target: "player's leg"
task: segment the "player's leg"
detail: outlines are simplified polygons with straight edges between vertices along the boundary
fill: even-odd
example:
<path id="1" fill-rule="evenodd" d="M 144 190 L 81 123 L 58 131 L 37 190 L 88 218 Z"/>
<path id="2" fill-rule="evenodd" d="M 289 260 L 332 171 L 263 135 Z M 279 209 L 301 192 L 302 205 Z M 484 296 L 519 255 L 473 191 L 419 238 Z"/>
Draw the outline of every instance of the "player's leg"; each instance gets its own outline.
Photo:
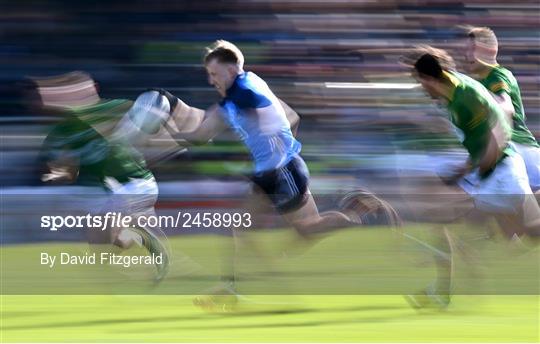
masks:
<path id="1" fill-rule="evenodd" d="M 531 146 L 514 143 L 512 143 L 513 147 L 519 154 L 523 159 L 525 164 L 530 187 L 534 194 L 537 202 L 540 203 L 540 148 L 538 147 Z"/>
<path id="2" fill-rule="evenodd" d="M 299 234 L 305 238 L 313 238 L 321 234 L 362 224 L 364 219 L 377 218 L 381 219 L 384 224 L 399 226 L 400 222 L 399 217 L 392 207 L 387 203 L 379 199 L 367 191 L 359 190 L 348 193 L 340 202 L 338 210 L 319 212 L 317 206 L 308 186 L 309 182 L 309 173 L 304 161 L 300 156 L 296 156 L 286 165 L 265 175 L 254 177 L 254 181 L 266 194 L 287 222 L 294 227 Z"/>
<path id="3" fill-rule="evenodd" d="M 320 222 L 326 221 L 334 216 L 345 219 L 344 224 L 350 226 L 350 222 L 346 216 L 337 212 L 321 216 L 307 187 L 308 179 L 308 172 L 303 160 L 299 157 L 280 169 L 253 176 L 253 190 L 245 203 L 245 210 L 249 212 L 254 220 L 255 227 L 260 219 L 270 213 L 279 212 L 291 225 L 300 227 L 299 233 L 304 235 L 308 230 L 313 218 Z M 236 283 L 240 256 L 248 251 L 253 254 L 268 268 L 272 270 L 271 258 L 264 256 L 258 248 L 256 242 L 240 231 L 236 230 L 233 233 L 233 240 L 228 253 L 223 261 L 222 270 L 222 283 L 194 299 L 194 304 L 206 310 L 215 311 L 231 310 L 237 300 L 232 298 L 232 294 L 237 296 Z M 299 222 L 308 218 L 303 224 Z M 295 217 L 290 216 L 294 213 Z"/>
<path id="4" fill-rule="evenodd" d="M 288 223 L 292 225 L 303 238 L 311 238 L 316 234 L 327 232 L 339 228 L 343 228 L 357 225 L 360 223 L 352 221 L 345 213 L 338 211 L 332 211 L 320 213 L 308 188 L 309 173 L 301 157 L 297 157 L 280 169 L 253 176 L 254 190 L 247 202 L 249 211 L 255 220 L 272 211 L 278 211 Z M 221 310 L 221 304 L 223 300 L 219 295 L 230 295 L 236 293 L 235 286 L 237 273 L 236 269 L 239 250 L 244 246 L 253 252 L 260 252 L 255 241 L 250 240 L 239 232 L 235 230 L 231 254 L 231 259 L 225 259 L 224 276 L 229 281 L 209 291 L 206 296 L 197 297 L 193 302 L 197 305 L 208 310 Z M 263 261 L 271 268 L 271 260 L 266 257 Z"/>
<path id="5" fill-rule="evenodd" d="M 527 146 L 516 144 L 516 149 L 523 159 L 525 163 L 525 167 L 527 170 L 527 176 L 529 179 L 529 184 L 535 196 L 537 203 L 540 203 L 540 148 L 536 147 Z"/>
<path id="6" fill-rule="evenodd" d="M 535 194 L 540 194 L 540 148 L 532 146 L 522 145 L 523 144 L 512 143 L 513 147 L 519 154 L 523 158 L 525 165 L 530 187 Z"/>
<path id="7" fill-rule="evenodd" d="M 339 211 L 329 211 L 321 213 L 320 214 L 311 192 L 307 189 L 305 196 L 304 204 L 299 208 L 283 214 L 283 216 L 296 230 L 301 236 L 308 238 L 314 235 L 328 232 L 336 229 L 350 227 L 359 224 L 352 221 L 350 217 Z"/>
<path id="8" fill-rule="evenodd" d="M 236 268 L 241 255 L 247 252 L 251 254 L 264 264 L 269 266 L 270 257 L 264 254 L 260 248 L 256 240 L 253 240 L 253 236 L 250 230 L 261 228 L 266 217 L 275 212 L 269 199 L 255 184 L 248 196 L 243 204 L 242 211 L 250 214 L 252 224 L 251 228 L 239 229 L 231 229 L 232 239 L 230 245 L 226 249 L 226 256 L 222 263 L 222 282 L 235 289 L 235 285 L 237 273 Z"/>
<path id="9" fill-rule="evenodd" d="M 113 190 L 112 201 L 113 206 L 125 215 L 129 215 L 132 219 L 131 226 L 127 228 L 117 228 L 113 229 L 112 241 L 114 245 L 124 249 L 130 248 L 134 245 L 143 246 L 153 255 L 161 257 L 160 264 L 156 265 L 157 272 L 156 279 L 160 280 L 164 278 L 168 271 L 170 259 L 170 253 L 166 243 L 166 237 L 160 228 L 152 228 L 148 226 L 148 219 L 156 215 L 154 207 L 157 200 L 158 192 L 157 184 L 153 176 L 149 176 L 145 178 L 132 179 L 129 183 L 110 187 Z"/>
<path id="10" fill-rule="evenodd" d="M 540 221 L 540 211 L 529 187 L 524 165 L 520 156 L 510 156 L 501 161 L 489 177 L 482 179 L 473 173 L 460 181 L 459 185 L 474 199 L 476 208 L 487 213 L 494 214 L 506 236 L 510 238 L 526 233 L 532 236 L 538 232 L 538 221 Z M 435 284 L 425 289 L 421 296 L 412 297 L 408 299 L 414 307 L 423 307 L 431 305 L 446 306 L 450 300 L 449 296 L 452 288 L 453 266 L 454 244 L 449 232 L 445 229 L 439 237 L 437 248 L 442 252 L 434 252 L 434 257 L 437 270 L 437 279 Z"/>
<path id="11" fill-rule="evenodd" d="M 485 203 L 489 202 L 498 206 L 500 210 L 496 212 L 499 222 L 504 228 L 504 232 L 511 238 L 515 233 L 517 236 L 524 234 L 534 238 L 540 237 L 540 208 L 530 187 L 525 163 L 521 155 L 508 156 L 498 164 L 492 176 L 488 177 L 484 184 L 483 192 L 490 198 Z"/>
<path id="12" fill-rule="evenodd" d="M 104 217 L 106 213 L 111 211 L 109 205 L 111 201 L 111 193 L 107 191 L 102 187 L 91 187 L 88 192 L 84 194 L 84 199 L 73 199 L 71 203 L 84 213 L 90 214 L 93 216 L 99 216 Z M 86 239 L 91 248 L 98 250 L 98 246 L 109 246 L 113 241 L 113 237 L 117 234 L 113 234 L 111 228 L 91 228 L 86 228 L 85 233 Z"/>
<path id="13" fill-rule="evenodd" d="M 278 212 L 283 216 L 285 220 L 295 228 L 299 234 L 306 237 L 312 235 L 326 232 L 333 229 L 351 226 L 355 224 L 348 216 L 341 212 L 337 211 L 330 211 L 320 214 L 312 195 L 308 188 L 309 180 L 309 172 L 305 163 L 300 156 L 296 156 L 287 164 L 281 168 L 263 175 L 254 177 L 255 184 L 264 192 L 274 205 Z"/>
<path id="14" fill-rule="evenodd" d="M 452 294 L 454 274 L 454 257 L 456 253 L 455 244 L 456 240 L 449 230 L 449 226 L 467 215 L 474 207 L 470 196 L 458 187 L 447 185 L 443 183 L 435 184 L 439 179 L 430 179 L 431 183 L 417 186 L 418 194 L 423 196 L 422 202 L 416 204 L 423 209 L 418 209 L 414 212 L 421 218 L 433 223 L 440 223 L 429 230 L 430 238 L 429 243 L 404 233 L 405 237 L 416 242 L 429 251 L 433 260 L 436 270 L 435 280 L 425 288 L 413 294 L 404 296 L 413 308 L 419 309 L 426 308 L 444 310 L 449 306 Z M 433 194 L 436 189 L 438 194 Z"/>
<path id="15" fill-rule="evenodd" d="M 449 300 L 449 296 L 452 289 L 452 281 L 454 270 L 453 258 L 454 254 L 453 244 L 453 240 L 447 227 L 444 226 L 435 230 L 439 248 L 441 252 L 433 256 L 436 263 L 437 271 L 437 280 L 433 288 L 434 294 L 441 295 Z"/>
<path id="16" fill-rule="evenodd" d="M 237 268 L 242 262 L 240 261 L 241 257 L 249 253 L 257 259 L 257 263 L 262 263 L 268 270 L 272 270 L 271 258 L 264 255 L 259 247 L 258 242 L 251 237 L 250 233 L 244 233 L 243 229 L 231 229 L 231 240 L 227 242 L 223 249 L 224 253 L 221 262 L 221 281 L 218 285 L 204 291 L 193 299 L 193 304 L 207 311 L 212 312 L 227 312 L 234 311 L 241 297 L 237 285 L 238 276 L 240 272 Z M 252 223 L 252 227 L 244 231 L 249 231 L 251 228 L 260 228 L 265 217 L 275 211 L 268 197 L 257 185 L 253 185 L 252 189 L 245 201 L 242 210 L 251 215 Z"/>
<path id="17" fill-rule="evenodd" d="M 435 236 L 436 243 L 434 245 L 435 249 L 431 250 L 436 269 L 436 278 L 434 282 L 424 289 L 415 294 L 405 296 L 406 299 L 413 308 L 429 308 L 444 309 L 450 304 L 452 289 L 452 285 L 454 273 L 454 247 L 453 240 L 446 226 L 440 226 L 433 229 L 432 231 Z"/>
<path id="18" fill-rule="evenodd" d="M 454 257 L 458 253 L 466 257 L 472 254 L 463 245 L 460 250 L 456 242 L 460 242 L 450 231 L 448 226 L 464 218 L 474 209 L 473 196 L 476 191 L 476 175 L 472 173 L 459 182 L 459 187 L 443 184 L 436 186 L 437 194 L 426 201 L 427 209 L 421 210 L 422 217 L 437 223 L 445 223 L 434 227 L 429 231 L 433 238 L 433 243 L 428 244 L 413 237 L 409 237 L 428 249 L 432 256 L 436 270 L 435 280 L 430 285 L 416 293 L 405 297 L 411 306 L 418 309 L 427 308 L 442 310 L 447 308 L 450 303 L 452 294 L 454 274 Z M 418 194 L 433 195 L 433 184 Z M 473 264 L 474 260 L 468 259 L 469 263 Z"/>
<path id="19" fill-rule="evenodd" d="M 522 201 L 517 206 L 517 212 L 512 214 L 496 214 L 495 217 L 507 239 L 515 240 L 521 236 L 525 235 L 537 242 L 540 237 L 540 208 L 537 201 L 532 193 L 522 195 L 523 197 Z"/>

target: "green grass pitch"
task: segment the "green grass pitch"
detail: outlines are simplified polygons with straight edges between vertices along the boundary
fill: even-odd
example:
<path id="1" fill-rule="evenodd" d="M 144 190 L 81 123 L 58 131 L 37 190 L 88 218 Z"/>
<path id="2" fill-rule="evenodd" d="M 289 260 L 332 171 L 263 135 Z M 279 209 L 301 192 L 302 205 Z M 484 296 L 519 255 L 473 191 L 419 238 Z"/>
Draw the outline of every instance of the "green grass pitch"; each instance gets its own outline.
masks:
<path id="1" fill-rule="evenodd" d="M 309 249 L 293 243 L 296 238 L 288 231 L 272 231 L 250 235 L 260 248 L 256 254 L 246 249 L 238 263 L 239 287 L 246 295 L 233 313 L 208 313 L 192 306 L 193 295 L 215 284 L 218 279 L 220 267 L 227 258 L 228 238 L 224 236 L 200 235 L 175 237 L 169 241 L 175 253 L 169 277 L 158 286 L 153 286 L 150 280 L 152 268 L 114 268 L 97 270 L 81 266 L 60 267 L 52 269 L 39 265 L 39 252 L 83 252 L 89 248 L 85 243 L 55 243 L 2 246 L 1 342 L 388 342 L 538 342 L 540 338 L 540 298 L 538 294 L 538 250 L 519 255 L 512 253 L 504 241 L 494 240 L 473 244 L 479 262 L 471 269 L 469 260 L 457 259 L 457 287 L 458 293 L 447 311 L 417 311 L 410 308 L 400 294 L 420 289 L 433 278 L 434 272 L 429 253 L 415 243 L 382 229 L 340 231 Z M 430 240 L 427 228 L 413 228 L 406 231 L 423 240 Z"/>

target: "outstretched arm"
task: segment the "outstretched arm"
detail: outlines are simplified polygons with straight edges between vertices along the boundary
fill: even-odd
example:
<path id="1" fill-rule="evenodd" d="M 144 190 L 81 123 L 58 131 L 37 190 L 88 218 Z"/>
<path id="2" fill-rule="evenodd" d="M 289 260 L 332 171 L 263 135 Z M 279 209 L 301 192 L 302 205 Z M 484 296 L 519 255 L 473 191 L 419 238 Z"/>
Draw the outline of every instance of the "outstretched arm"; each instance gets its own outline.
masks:
<path id="1" fill-rule="evenodd" d="M 505 113 L 506 114 L 510 124 L 512 125 L 513 123 L 513 118 L 515 110 L 511 99 L 508 93 L 504 92 L 500 92 L 499 94 L 492 93 L 492 95 L 501 108 Z"/>
<path id="2" fill-rule="evenodd" d="M 509 138 L 507 134 L 504 130 L 501 123 L 498 120 L 488 133 L 487 143 L 486 148 L 482 157 L 478 164 L 479 170 L 480 175 L 484 175 L 493 169 L 503 154 L 503 152 L 508 143 Z"/>
<path id="3" fill-rule="evenodd" d="M 191 107 L 180 100 L 172 116 L 179 131 L 175 132 L 169 129 L 171 136 L 176 140 L 184 140 L 197 145 L 206 143 L 227 128 L 223 120 L 220 112 L 222 111 L 217 103 L 206 110 Z M 195 126 L 193 124 L 198 122 Z M 186 129 L 188 131 L 182 131 Z"/>

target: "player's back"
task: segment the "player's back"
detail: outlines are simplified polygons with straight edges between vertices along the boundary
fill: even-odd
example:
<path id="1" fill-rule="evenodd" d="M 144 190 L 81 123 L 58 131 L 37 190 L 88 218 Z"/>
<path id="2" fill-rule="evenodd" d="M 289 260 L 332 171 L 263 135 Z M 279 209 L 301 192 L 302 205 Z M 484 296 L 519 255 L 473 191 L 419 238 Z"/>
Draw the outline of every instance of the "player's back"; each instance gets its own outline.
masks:
<path id="1" fill-rule="evenodd" d="M 144 178 L 150 174 L 140 153 L 124 144 L 111 142 L 110 138 L 106 137 L 94 127 L 107 121 L 117 121 L 129 107 L 129 102 L 122 100 L 106 100 L 90 106 L 75 108 L 68 112 L 65 119 L 55 126 L 46 139 L 44 146 L 44 150 L 47 160 L 53 160 L 61 155 L 67 155 L 78 161 L 79 167 L 78 183 L 83 184 L 101 184 L 106 176 L 113 177 L 122 182 L 127 182 L 131 178 Z"/>
<path id="2" fill-rule="evenodd" d="M 508 94 L 512 102 L 514 113 L 512 117 L 513 122 L 512 135 L 512 141 L 522 144 L 534 146 L 539 146 L 535 138 L 526 125 L 526 117 L 522 101 L 520 89 L 517 81 L 511 71 L 499 65 L 497 65 L 491 69 L 490 73 L 483 79 L 479 81 L 491 92 L 498 95 L 504 92 Z"/>
<path id="3" fill-rule="evenodd" d="M 455 72 L 449 72 L 450 78 L 455 86 L 455 90 L 449 103 L 448 107 L 452 114 L 451 119 L 452 123 L 463 132 L 464 137 L 463 144 L 468 151 L 473 162 L 478 162 L 486 148 L 488 141 L 488 136 L 490 129 L 499 124 L 509 139 L 511 134 L 511 129 L 507 122 L 503 111 L 496 102 L 483 85 L 477 81 L 465 75 Z M 509 147 L 506 152 L 510 153 Z"/>
<path id="4" fill-rule="evenodd" d="M 227 94 L 221 103 L 227 121 L 250 151 L 254 159 L 256 173 L 280 168 L 289 162 L 294 156 L 300 152 L 301 146 L 292 133 L 283 107 L 278 99 L 262 79 L 252 72 L 245 72 L 237 76 L 232 86 L 227 90 Z"/>

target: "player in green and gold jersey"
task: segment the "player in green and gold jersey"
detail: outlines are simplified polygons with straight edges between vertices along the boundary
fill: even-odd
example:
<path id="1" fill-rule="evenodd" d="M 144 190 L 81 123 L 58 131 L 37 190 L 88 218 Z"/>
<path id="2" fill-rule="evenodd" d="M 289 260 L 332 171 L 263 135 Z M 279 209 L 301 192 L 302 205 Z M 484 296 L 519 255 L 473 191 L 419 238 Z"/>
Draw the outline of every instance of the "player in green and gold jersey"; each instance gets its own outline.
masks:
<path id="1" fill-rule="evenodd" d="M 468 30 L 466 61 L 467 72 L 471 74 L 492 93 L 493 97 L 504 111 L 513 127 L 511 139 L 513 148 L 521 155 L 525 162 L 530 185 L 533 191 L 540 191 L 540 146 L 525 123 L 526 118 L 518 83 L 512 72 L 497 63 L 498 41 L 493 31 L 485 27 L 477 27 Z"/>
<path id="2" fill-rule="evenodd" d="M 426 46 L 418 50 L 414 64 L 413 75 L 430 96 L 445 105 L 449 112 L 450 121 L 461 135 L 462 142 L 469 155 L 468 161 L 450 174 L 446 181 L 449 184 L 456 184 L 471 196 L 477 209 L 494 215 L 501 223 L 507 236 L 526 234 L 535 238 L 540 235 L 540 208 L 533 195 L 528 180 L 525 165 L 520 155 L 516 153 L 509 142 L 512 132 L 510 124 L 505 113 L 485 87 L 477 81 L 454 70 L 453 60 L 445 51 Z M 452 261 L 452 244 L 447 232 L 442 238 L 442 255 L 436 258 L 438 276 L 436 282 L 420 294 L 407 298 L 414 307 L 422 307 L 432 304 L 442 307 L 447 306 L 450 300 L 453 270 Z"/>
<path id="3" fill-rule="evenodd" d="M 154 207 L 158 194 L 157 184 L 142 155 L 134 147 L 132 142 L 140 133 L 131 122 L 127 114 L 133 102 L 120 99 L 106 100 L 99 97 L 94 81 L 88 74 L 81 72 L 74 72 L 47 78 L 36 78 L 32 79 L 36 92 L 35 105 L 58 114 L 62 114 L 63 118 L 50 132 L 44 141 L 41 156 L 46 166 L 46 172 L 42 176 L 42 181 L 55 183 L 62 182 L 75 183 L 79 185 L 101 187 L 106 192 L 104 197 L 87 196 L 83 204 L 78 204 L 78 209 L 94 213 L 107 212 L 123 213 L 132 217 L 135 221 L 130 228 L 108 228 L 106 232 L 88 230 L 87 235 L 91 243 L 105 244 L 110 243 L 123 249 L 139 244 L 145 246 L 151 254 L 162 257 L 156 267 L 158 271 L 156 278 L 160 281 L 167 272 L 169 259 L 168 250 L 156 234 L 157 228 L 142 228 L 136 225 L 136 217 L 155 215 Z"/>

